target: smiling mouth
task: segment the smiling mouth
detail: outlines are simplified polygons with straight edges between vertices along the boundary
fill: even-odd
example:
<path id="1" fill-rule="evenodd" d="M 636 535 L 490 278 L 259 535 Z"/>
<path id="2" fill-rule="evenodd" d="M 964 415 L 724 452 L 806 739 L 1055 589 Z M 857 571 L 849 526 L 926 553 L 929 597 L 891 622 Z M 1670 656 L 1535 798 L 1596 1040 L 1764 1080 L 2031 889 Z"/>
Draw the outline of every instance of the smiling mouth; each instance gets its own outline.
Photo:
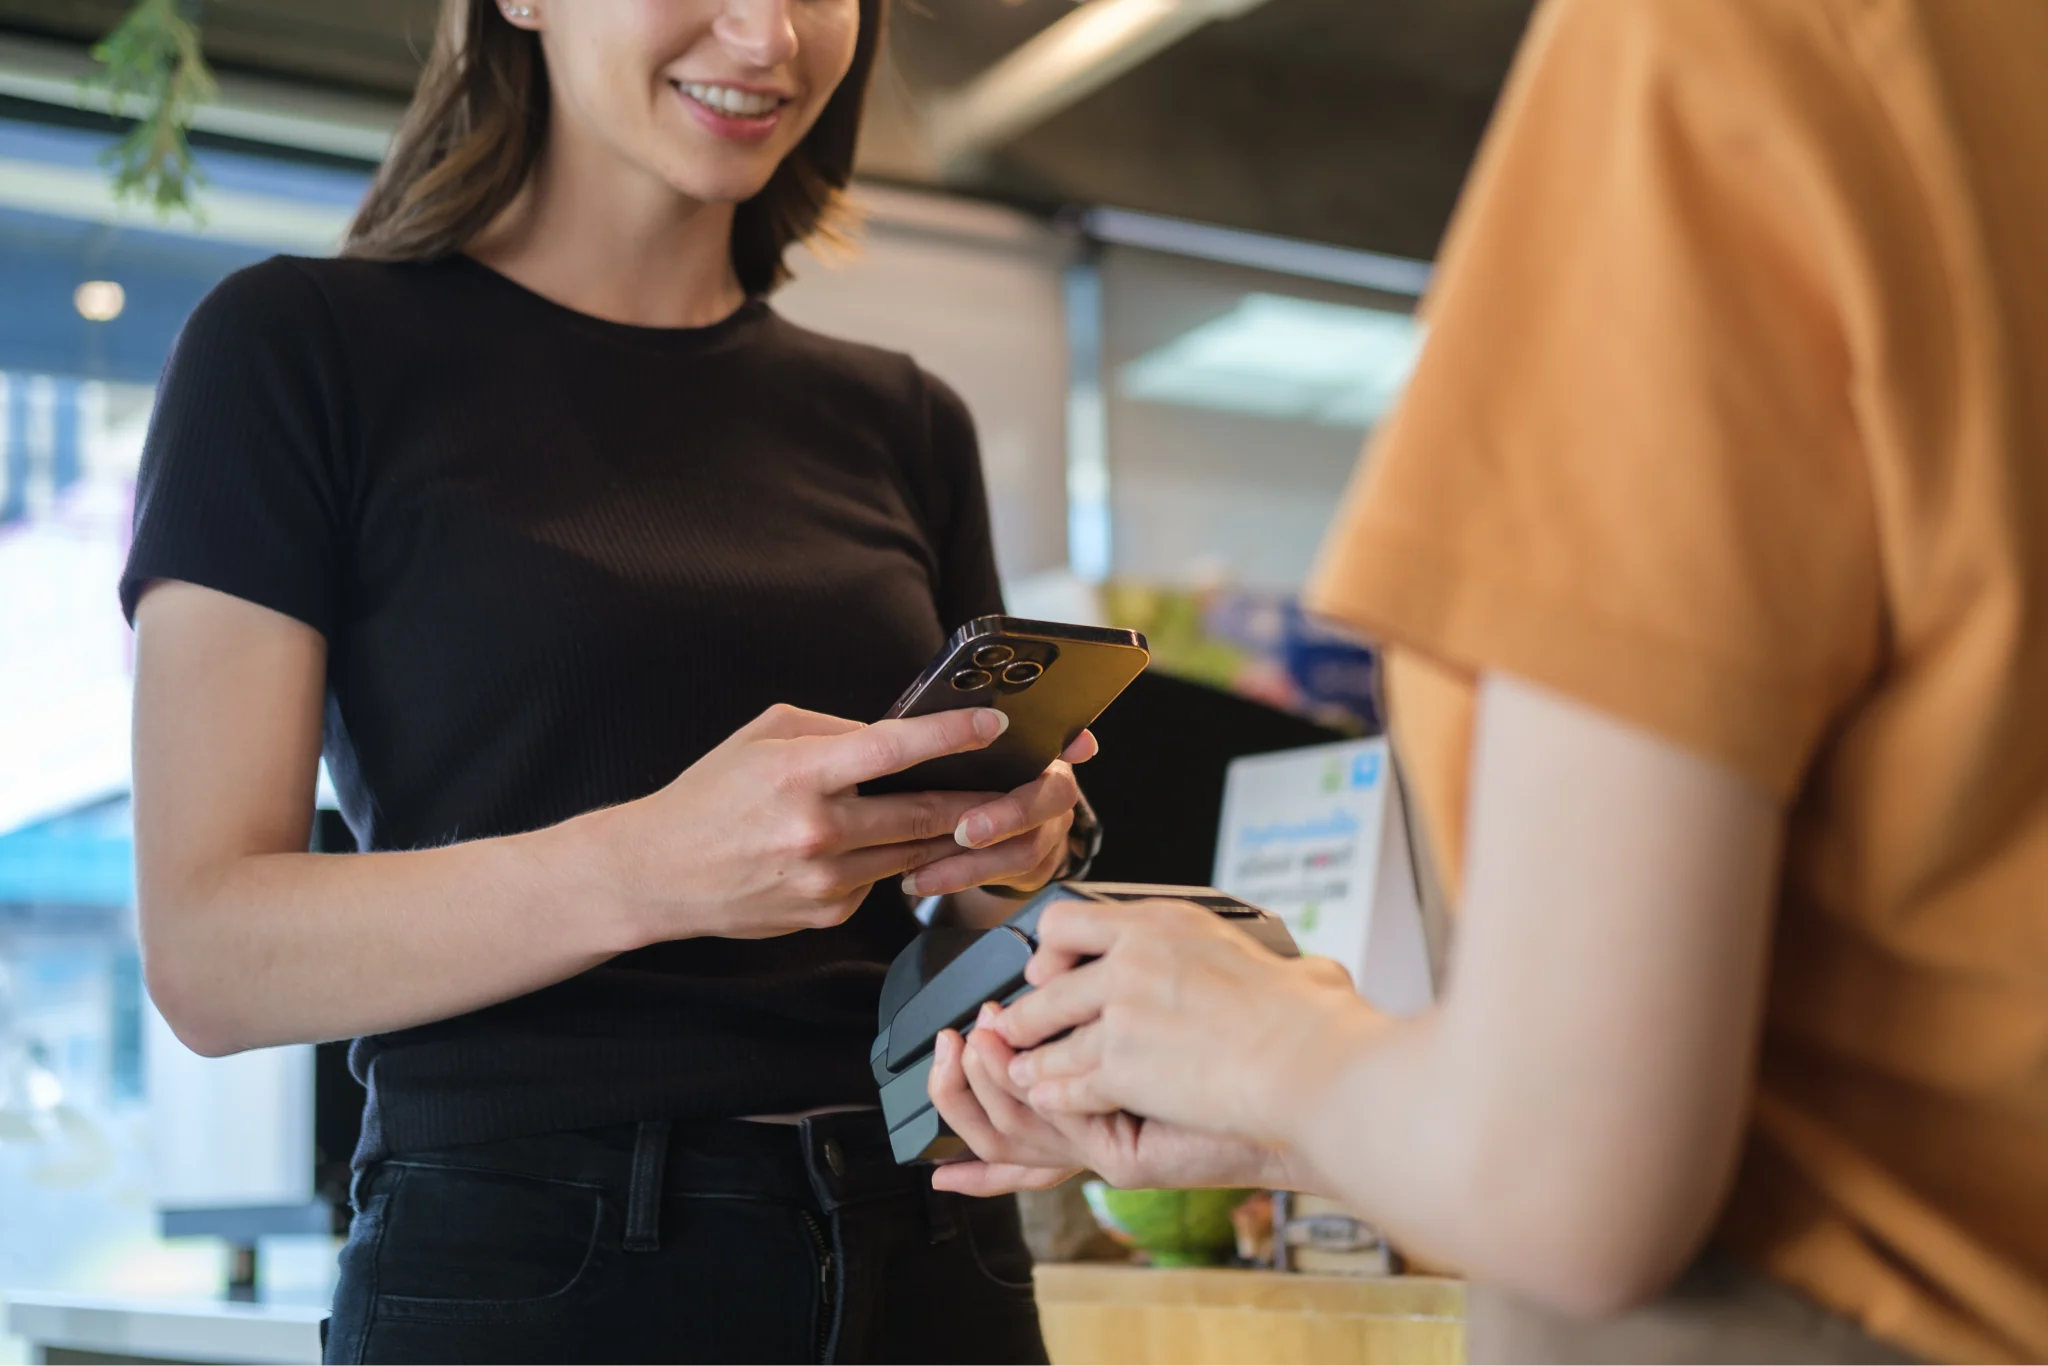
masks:
<path id="1" fill-rule="evenodd" d="M 783 97 L 724 85 L 694 82 L 671 82 L 672 86 L 686 98 L 700 105 L 710 112 L 723 118 L 749 120 L 765 119 L 775 114 L 789 101 Z"/>

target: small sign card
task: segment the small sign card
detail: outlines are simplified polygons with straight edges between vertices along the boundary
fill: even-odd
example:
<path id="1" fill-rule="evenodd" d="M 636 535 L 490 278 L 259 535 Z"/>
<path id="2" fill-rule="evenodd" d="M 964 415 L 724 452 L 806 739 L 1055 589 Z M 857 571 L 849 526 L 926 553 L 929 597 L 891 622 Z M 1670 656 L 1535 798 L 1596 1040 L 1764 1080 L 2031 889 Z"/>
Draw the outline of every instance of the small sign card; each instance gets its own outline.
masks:
<path id="1" fill-rule="evenodd" d="M 1425 1008 L 1435 998 L 1431 943 L 1409 841 L 1404 807 L 1388 743 L 1379 737 L 1242 758 L 1229 767 L 1213 885 L 1282 916 L 1303 953 L 1333 958 L 1350 970 L 1364 998 L 1386 1013 L 1405 1016 Z"/>

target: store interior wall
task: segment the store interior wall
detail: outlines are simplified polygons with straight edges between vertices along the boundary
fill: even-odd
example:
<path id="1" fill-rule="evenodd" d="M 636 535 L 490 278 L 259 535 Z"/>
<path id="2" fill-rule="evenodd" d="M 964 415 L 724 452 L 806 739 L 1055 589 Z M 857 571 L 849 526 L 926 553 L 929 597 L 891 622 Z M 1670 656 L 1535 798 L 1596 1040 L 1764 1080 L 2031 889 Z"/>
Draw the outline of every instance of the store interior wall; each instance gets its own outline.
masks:
<path id="1" fill-rule="evenodd" d="M 1252 295 L 1270 295 L 1404 314 L 1412 312 L 1414 299 L 1134 248 L 1110 247 L 1101 252 L 1104 389 L 1107 405 L 1114 572 L 1118 578 L 1177 585 L 1225 585 L 1286 593 L 1299 589 L 1369 436 L 1368 427 L 1144 401 L 1129 396 L 1117 379 L 1132 362 L 1227 314 Z"/>
<path id="2" fill-rule="evenodd" d="M 961 394 L 975 418 L 990 498 L 999 571 L 1013 583 L 1066 563 L 1065 476 L 1067 366 L 1061 276 L 1069 245 L 1041 222 L 1012 211 L 892 193 L 895 212 L 871 211 L 863 235 L 845 249 L 801 250 L 791 256 L 795 279 L 774 297 L 775 307 L 792 321 L 819 331 L 905 352 Z M 905 222 L 914 212 L 924 223 Z"/>

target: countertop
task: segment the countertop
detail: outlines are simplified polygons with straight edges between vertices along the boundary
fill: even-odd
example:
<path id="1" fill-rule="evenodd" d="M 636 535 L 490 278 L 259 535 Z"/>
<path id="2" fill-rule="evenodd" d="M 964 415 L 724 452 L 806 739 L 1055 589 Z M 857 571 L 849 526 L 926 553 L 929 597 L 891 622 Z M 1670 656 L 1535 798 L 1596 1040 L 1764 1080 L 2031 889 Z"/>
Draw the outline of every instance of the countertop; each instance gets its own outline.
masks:
<path id="1" fill-rule="evenodd" d="M 328 1311 L 319 1306 L 250 1304 L 221 1301 L 163 1300 L 6 1291 L 7 1331 L 28 1341 L 33 1361 L 43 1361 L 54 1348 L 69 1362 L 103 1359 L 231 1363 L 318 1363 L 321 1359 L 319 1326 Z"/>
<path id="2" fill-rule="evenodd" d="M 1219 1269 L 1155 1269 L 1115 1263 L 1064 1263 L 1037 1267 L 1037 1289 L 1050 1357 L 1059 1366 L 1088 1366 L 1092 1363 L 1461 1363 L 1464 1358 L 1464 1288 L 1461 1282 L 1419 1277 L 1359 1278 Z M 29 1341 L 34 1360 L 47 1360 L 52 1348 L 64 1360 L 318 1363 L 321 1307 L 12 1292 L 6 1302 L 8 1331 Z"/>
<path id="3" fill-rule="evenodd" d="M 1223 1269 L 1155 1269 L 1121 1263 L 1040 1264 L 1035 1277 L 1050 1359 L 1059 1366 L 1088 1366 L 1092 1363 L 1463 1363 L 1465 1288 L 1459 1281 L 1418 1277 L 1362 1278 Z"/>

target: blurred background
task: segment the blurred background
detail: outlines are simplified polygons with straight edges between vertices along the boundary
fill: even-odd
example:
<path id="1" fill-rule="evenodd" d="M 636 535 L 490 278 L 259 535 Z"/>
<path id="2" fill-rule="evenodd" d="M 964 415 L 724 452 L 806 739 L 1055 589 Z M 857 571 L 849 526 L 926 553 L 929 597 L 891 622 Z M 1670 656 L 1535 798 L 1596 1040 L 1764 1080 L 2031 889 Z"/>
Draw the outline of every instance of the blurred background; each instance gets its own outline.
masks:
<path id="1" fill-rule="evenodd" d="M 1165 667 L 1357 733 L 1373 727 L 1371 656 L 1304 621 L 1291 602 L 1366 437 L 1401 390 L 1421 337 L 1411 314 L 1530 6 L 1514 0 L 900 0 L 871 108 L 858 192 L 868 229 L 855 254 L 804 260 L 776 305 L 801 324 L 906 350 L 965 394 L 980 424 L 1001 564 L 1014 612 L 1145 628 Z M 274 253 L 330 253 L 368 183 L 429 46 L 437 0 L 212 0 L 189 6 L 220 88 L 194 119 L 197 215 L 117 199 L 104 156 L 132 113 L 94 89 L 90 48 L 128 13 L 130 0 L 0 0 L 0 1289 L 207 1296 L 231 1285 L 278 1303 L 326 1301 L 356 1097 L 328 1050 L 289 1049 L 206 1063 L 177 1045 L 142 995 L 132 920 L 127 739 L 131 641 L 114 596 L 155 379 L 183 318 L 219 278 Z M 27 1343 L 0 1336 L 0 1361 L 26 1360 Z"/>

